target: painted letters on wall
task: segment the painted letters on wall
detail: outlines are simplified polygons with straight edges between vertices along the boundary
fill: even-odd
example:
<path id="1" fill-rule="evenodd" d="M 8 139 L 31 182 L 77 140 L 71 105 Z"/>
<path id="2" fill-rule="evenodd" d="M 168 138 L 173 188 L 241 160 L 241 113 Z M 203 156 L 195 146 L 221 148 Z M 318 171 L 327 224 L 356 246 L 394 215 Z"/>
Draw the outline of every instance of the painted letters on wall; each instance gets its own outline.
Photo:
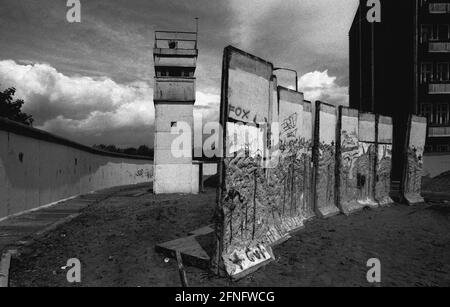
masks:
<path id="1" fill-rule="evenodd" d="M 281 224 L 288 224 L 285 228 L 289 231 L 303 226 L 303 222 L 304 218 L 302 209 L 304 196 L 304 166 L 302 154 L 305 148 L 304 140 L 302 137 L 303 121 L 303 94 L 278 86 L 280 145 L 280 158 L 278 166 L 270 173 L 277 177 L 274 193 L 277 197 L 280 218 Z"/>
<path id="2" fill-rule="evenodd" d="M 271 210 L 276 202 L 267 183 L 264 156 L 268 149 L 267 134 L 271 93 L 272 64 L 248 54 L 233 47 L 226 47 L 224 53 L 224 62 L 222 84 L 221 115 L 221 123 L 226 133 L 223 145 L 223 152 L 227 154 L 222 159 L 220 169 L 220 191 L 216 213 L 216 231 L 218 243 L 215 263 L 233 278 L 239 278 L 244 275 L 250 270 L 254 269 L 272 259 L 268 241 L 280 236 L 276 231 L 271 236 L 271 225 L 278 225 L 272 220 Z"/>

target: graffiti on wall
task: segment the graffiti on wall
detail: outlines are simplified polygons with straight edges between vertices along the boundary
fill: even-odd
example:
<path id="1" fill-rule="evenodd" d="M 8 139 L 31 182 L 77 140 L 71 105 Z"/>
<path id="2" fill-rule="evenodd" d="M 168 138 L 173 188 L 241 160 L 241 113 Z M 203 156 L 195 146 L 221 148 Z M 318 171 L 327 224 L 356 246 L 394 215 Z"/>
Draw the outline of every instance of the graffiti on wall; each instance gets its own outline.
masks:
<path id="1" fill-rule="evenodd" d="M 315 207 L 319 215 L 323 217 L 331 216 L 339 213 L 339 209 L 335 205 L 335 148 L 336 126 L 336 120 L 335 107 L 320 102 L 316 102 L 315 141 L 314 157 L 315 169 Z"/>
<path id="2" fill-rule="evenodd" d="M 359 146 L 359 156 L 357 162 L 357 177 L 358 195 L 357 200 L 361 205 L 371 207 L 376 207 L 378 204 L 375 199 L 375 189 L 376 177 L 375 175 L 378 152 L 377 153 L 376 134 L 376 119 L 374 114 L 368 113 L 360 113 L 359 116 L 358 130 Z"/>
<path id="3" fill-rule="evenodd" d="M 299 153 L 300 153 L 300 164 L 303 169 L 303 196 L 301 204 L 301 208 L 303 217 L 307 220 L 313 218 L 315 215 L 314 208 L 314 204 L 312 194 L 312 178 L 313 174 L 312 161 L 312 151 L 313 147 L 312 134 L 312 114 L 311 103 L 304 101 L 303 104 L 302 131 L 302 138 L 303 146 Z"/>
<path id="4" fill-rule="evenodd" d="M 279 196 L 279 206 L 282 210 L 282 224 L 288 224 L 286 233 L 287 233 L 303 226 L 304 217 L 302 208 L 304 196 L 304 184 L 305 178 L 303 156 L 302 154 L 305 148 L 305 141 L 302 136 L 303 98 L 302 94 L 282 87 L 278 87 L 278 92 L 280 131 L 280 160 L 276 170 L 270 174 L 277 174 L 280 189 L 276 192 Z"/>
<path id="5" fill-rule="evenodd" d="M 358 194 L 357 201 L 361 204 L 368 206 L 376 206 L 377 204 L 375 200 L 374 193 L 374 180 L 375 174 L 374 169 L 377 157 L 376 144 L 359 141 L 359 156 L 357 160 L 357 180 Z"/>
<path id="6" fill-rule="evenodd" d="M 226 155 L 221 162 L 221 181 L 216 216 L 216 231 L 218 242 L 218 250 L 215 262 L 219 269 L 224 269 L 229 276 L 236 279 L 244 275 L 250 270 L 272 260 L 270 247 L 288 238 L 290 233 L 302 227 L 307 212 L 313 206 L 305 204 L 305 185 L 310 189 L 310 181 L 304 178 L 310 174 L 311 138 L 306 139 L 302 134 L 303 122 L 303 94 L 276 86 L 276 79 L 272 78 L 272 68 L 271 64 L 229 46 L 225 51 L 224 80 L 221 104 L 221 122 L 226 124 L 226 136 L 223 149 Z M 267 153 L 275 150 L 277 154 L 273 157 L 267 157 Z"/>
<path id="7" fill-rule="evenodd" d="M 407 145 L 407 156 L 403 191 L 404 189 L 404 197 L 409 204 L 425 202 L 421 195 L 421 184 L 423 169 L 423 154 L 424 150 L 427 126 L 426 118 L 414 116 L 410 117 L 408 130 Z"/>
<path id="8" fill-rule="evenodd" d="M 316 206 L 322 216 L 326 217 L 332 214 L 336 214 L 338 212 L 334 207 L 334 181 L 335 159 L 334 143 L 328 144 L 321 141 L 318 148 L 318 164 L 316 186 Z"/>
<path id="9" fill-rule="evenodd" d="M 393 201 L 390 196 L 391 175 L 392 163 L 392 149 L 393 133 L 392 118 L 384 116 L 377 116 L 377 143 L 378 149 L 377 158 L 376 175 L 375 198 L 378 203 L 383 206 L 393 203 Z"/>
<path id="10" fill-rule="evenodd" d="M 346 214 L 350 213 L 361 208 L 361 207 L 357 201 L 358 193 L 358 176 L 357 167 L 359 155 L 359 146 L 358 137 L 356 129 L 348 130 L 341 129 L 340 165 L 340 171 L 339 169 L 340 179 L 339 183 L 340 199 L 339 197 L 341 211 Z"/>
<path id="11" fill-rule="evenodd" d="M 226 47 L 224 53 L 223 87 L 221 103 L 221 124 L 225 126 L 226 136 L 223 151 L 227 155 L 221 159 L 221 167 L 220 188 L 216 213 L 216 233 L 218 242 L 215 263 L 219 270 L 224 270 L 228 276 L 237 279 L 245 275 L 250 269 L 254 269 L 272 260 L 270 243 L 280 239 L 282 235 L 280 227 L 282 213 L 274 192 L 275 180 L 270 184 L 265 167 L 264 155 L 268 150 L 267 133 L 269 114 L 269 107 L 272 71 L 272 64 L 248 54 L 233 47 Z"/>
<path id="12" fill-rule="evenodd" d="M 392 144 L 378 144 L 377 164 L 376 179 L 375 197 L 377 201 L 380 205 L 387 205 L 393 202 L 389 195 L 390 193 L 390 179 L 392 164 Z"/>
<path id="13" fill-rule="evenodd" d="M 339 129 L 337 135 L 339 139 L 337 141 L 338 145 L 337 152 L 337 182 L 338 194 L 337 205 L 344 214 L 349 214 L 357 210 L 361 209 L 361 205 L 356 201 L 358 193 L 357 178 L 357 162 L 359 155 L 358 122 L 358 111 L 356 110 L 341 106 L 339 109 L 338 125 Z"/>

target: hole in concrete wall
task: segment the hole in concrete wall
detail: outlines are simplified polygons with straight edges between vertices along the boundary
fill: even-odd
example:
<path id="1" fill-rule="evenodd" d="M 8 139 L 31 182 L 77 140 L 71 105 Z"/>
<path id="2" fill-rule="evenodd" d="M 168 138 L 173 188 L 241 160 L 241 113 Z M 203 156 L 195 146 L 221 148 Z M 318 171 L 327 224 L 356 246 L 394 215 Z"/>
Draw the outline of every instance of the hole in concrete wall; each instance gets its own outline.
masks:
<path id="1" fill-rule="evenodd" d="M 76 157 L 74 160 L 75 166 L 78 164 L 78 161 Z"/>
<path id="2" fill-rule="evenodd" d="M 176 127 L 177 123 L 178 122 L 175 121 L 171 122 L 171 127 Z"/>
<path id="3" fill-rule="evenodd" d="M 21 151 L 18 156 L 19 158 L 19 160 L 22 164 L 23 160 L 24 155 Z"/>

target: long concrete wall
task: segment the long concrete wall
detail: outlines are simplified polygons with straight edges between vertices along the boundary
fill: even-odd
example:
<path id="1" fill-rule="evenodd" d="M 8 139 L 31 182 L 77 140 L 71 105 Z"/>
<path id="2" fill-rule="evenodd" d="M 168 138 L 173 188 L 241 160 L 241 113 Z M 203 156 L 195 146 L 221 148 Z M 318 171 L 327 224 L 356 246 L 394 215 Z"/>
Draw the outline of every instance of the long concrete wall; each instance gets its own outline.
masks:
<path id="1" fill-rule="evenodd" d="M 27 127 L 5 119 L 0 118 L 0 219 L 15 214 L 40 207 L 63 199 L 97 190 L 116 186 L 150 182 L 153 178 L 153 161 L 143 158 L 137 158 L 98 151 L 39 130 Z"/>

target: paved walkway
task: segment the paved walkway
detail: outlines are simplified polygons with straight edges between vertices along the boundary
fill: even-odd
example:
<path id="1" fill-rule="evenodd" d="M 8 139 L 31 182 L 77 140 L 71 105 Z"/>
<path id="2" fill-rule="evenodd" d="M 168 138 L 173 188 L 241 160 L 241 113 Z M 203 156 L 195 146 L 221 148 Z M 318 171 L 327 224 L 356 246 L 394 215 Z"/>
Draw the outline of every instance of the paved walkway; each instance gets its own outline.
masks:
<path id="1" fill-rule="evenodd" d="M 36 211 L 25 213 L 18 216 L 12 217 L 0 222 L 0 255 L 8 250 L 15 251 L 18 247 L 30 245 L 34 239 L 43 235 L 78 216 L 84 208 L 97 203 L 119 193 L 126 191 L 128 193 L 139 195 L 149 191 L 149 183 L 136 185 L 115 187 L 79 196 L 70 200 L 64 201 L 49 207 L 36 210 Z"/>

